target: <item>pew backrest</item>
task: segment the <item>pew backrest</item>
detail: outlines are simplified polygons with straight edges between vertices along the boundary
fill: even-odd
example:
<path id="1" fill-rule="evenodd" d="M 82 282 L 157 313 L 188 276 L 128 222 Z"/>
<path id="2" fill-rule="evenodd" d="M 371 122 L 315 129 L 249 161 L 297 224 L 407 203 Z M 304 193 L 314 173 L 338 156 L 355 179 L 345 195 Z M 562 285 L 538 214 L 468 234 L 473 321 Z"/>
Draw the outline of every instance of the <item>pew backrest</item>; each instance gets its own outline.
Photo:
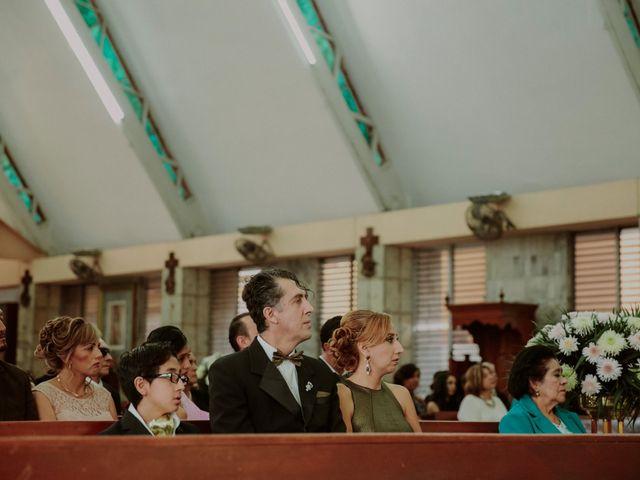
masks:
<path id="1" fill-rule="evenodd" d="M 457 478 L 493 479 L 538 478 L 546 480 L 577 478 L 583 480 L 636 478 L 640 467 L 640 435 L 507 435 L 485 434 L 341 434 L 283 434 L 279 435 L 189 435 L 167 438 L 137 437 L 60 436 L 0 437 L 0 451 L 4 452 L 0 466 L 0 479 L 45 478 L 49 480 L 67 479 L 79 472 L 90 472 L 92 480 L 110 480 L 121 477 L 145 478 L 221 478 L 228 479 L 263 478 L 322 480 L 329 478 L 369 479 L 438 480 Z"/>

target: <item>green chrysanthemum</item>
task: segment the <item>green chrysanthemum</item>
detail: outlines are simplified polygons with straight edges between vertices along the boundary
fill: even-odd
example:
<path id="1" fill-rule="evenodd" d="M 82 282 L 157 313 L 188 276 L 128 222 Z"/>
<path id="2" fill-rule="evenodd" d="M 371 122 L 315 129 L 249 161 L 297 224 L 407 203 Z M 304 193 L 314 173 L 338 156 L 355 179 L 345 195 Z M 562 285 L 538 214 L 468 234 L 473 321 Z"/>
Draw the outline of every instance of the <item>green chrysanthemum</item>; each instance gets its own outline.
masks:
<path id="1" fill-rule="evenodd" d="M 562 371 L 562 375 L 567 379 L 567 384 L 566 382 L 565 388 L 567 392 L 572 391 L 576 387 L 577 383 L 577 376 L 575 370 L 570 366 L 565 364 L 561 364 Z"/>

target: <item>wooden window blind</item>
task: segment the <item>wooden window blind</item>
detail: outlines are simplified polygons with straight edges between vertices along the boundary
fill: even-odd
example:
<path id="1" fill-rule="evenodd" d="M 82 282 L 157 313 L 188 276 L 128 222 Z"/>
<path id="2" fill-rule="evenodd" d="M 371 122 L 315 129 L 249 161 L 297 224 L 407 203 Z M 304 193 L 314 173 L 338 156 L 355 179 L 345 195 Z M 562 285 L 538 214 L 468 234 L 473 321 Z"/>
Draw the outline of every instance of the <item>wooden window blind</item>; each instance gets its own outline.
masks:
<path id="1" fill-rule="evenodd" d="M 419 394 L 424 396 L 429 389 L 433 375 L 436 371 L 448 369 L 450 324 L 450 317 L 444 301 L 449 292 L 449 271 L 450 259 L 449 248 L 439 249 L 417 250 L 414 254 L 415 296 L 414 339 L 415 362 L 421 371 L 421 381 L 419 389 Z"/>
<path id="2" fill-rule="evenodd" d="M 357 302 L 357 263 L 352 256 L 342 256 L 338 257 L 326 258 L 321 261 L 320 295 L 319 310 L 318 317 L 321 325 L 327 320 L 337 315 L 343 315 L 347 312 L 356 308 Z"/>
<path id="3" fill-rule="evenodd" d="M 211 349 L 212 353 L 227 354 L 233 351 L 228 341 L 228 330 L 230 321 L 238 313 L 238 269 L 215 270 L 211 271 L 210 275 L 210 311 Z"/>
<path id="4" fill-rule="evenodd" d="M 456 246 L 453 251 L 453 289 L 452 304 L 459 304 L 482 303 L 486 301 L 486 250 L 484 245 L 472 245 L 468 246 Z"/>
<path id="5" fill-rule="evenodd" d="M 575 235 L 574 246 L 574 278 L 575 310 L 580 311 L 584 310 L 609 311 L 618 306 L 618 232 L 614 230 L 597 232 L 579 233 Z"/>
<path id="6" fill-rule="evenodd" d="M 149 333 L 156 328 L 161 327 L 161 314 L 162 292 L 162 282 L 161 275 L 153 275 L 155 276 L 147 278 L 146 293 L 145 333 L 144 338 L 145 340 Z"/>
<path id="7" fill-rule="evenodd" d="M 620 291 L 620 302 L 622 308 L 629 308 L 639 306 L 640 302 L 640 231 L 638 227 L 621 229 L 619 236 L 619 247 Z"/>

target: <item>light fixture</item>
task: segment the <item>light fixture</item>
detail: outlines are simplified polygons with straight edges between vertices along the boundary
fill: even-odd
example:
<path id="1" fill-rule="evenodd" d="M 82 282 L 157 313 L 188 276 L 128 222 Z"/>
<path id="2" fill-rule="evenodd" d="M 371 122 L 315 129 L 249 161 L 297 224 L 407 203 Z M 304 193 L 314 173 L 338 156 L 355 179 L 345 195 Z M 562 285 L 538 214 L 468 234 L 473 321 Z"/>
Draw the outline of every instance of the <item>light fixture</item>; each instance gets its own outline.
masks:
<path id="1" fill-rule="evenodd" d="M 84 70 L 97 93 L 112 119 L 118 126 L 124 118 L 124 113 L 88 51 L 84 45 L 67 14 L 61 4 L 59 0 L 44 0 L 49 10 Z"/>
<path id="2" fill-rule="evenodd" d="M 316 58 L 300 27 L 293 14 L 286 0 L 277 0 L 277 2 L 303 52 L 303 53 L 309 64 L 314 65 L 316 62 Z"/>

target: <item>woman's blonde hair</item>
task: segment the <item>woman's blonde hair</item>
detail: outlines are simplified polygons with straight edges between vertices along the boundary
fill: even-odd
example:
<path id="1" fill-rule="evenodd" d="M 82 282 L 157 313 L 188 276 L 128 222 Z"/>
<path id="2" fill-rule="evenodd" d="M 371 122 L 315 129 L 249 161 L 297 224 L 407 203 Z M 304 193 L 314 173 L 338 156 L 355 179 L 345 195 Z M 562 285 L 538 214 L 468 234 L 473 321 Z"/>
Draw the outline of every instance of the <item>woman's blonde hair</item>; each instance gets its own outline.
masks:
<path id="1" fill-rule="evenodd" d="M 69 358 L 76 346 L 94 343 L 98 343 L 99 337 L 97 329 L 91 324 L 80 318 L 76 318 L 62 316 L 47 321 L 40 331 L 39 336 L 39 343 L 35 351 L 35 356 L 44 360 L 49 369 L 58 372 L 62 370 L 67 363 Z"/>
<path id="2" fill-rule="evenodd" d="M 330 342 L 331 352 L 337 361 L 338 371 L 354 371 L 358 368 L 359 359 L 358 342 L 370 346 L 377 345 L 383 342 L 391 330 L 391 319 L 389 315 L 368 310 L 355 310 L 348 313 L 342 317 L 339 328 L 334 331 Z"/>
<path id="3" fill-rule="evenodd" d="M 472 366 L 465 372 L 464 379 L 464 388 L 465 394 L 470 394 L 478 396 L 482 392 L 483 378 L 484 374 L 483 370 L 490 371 L 489 367 L 481 363 Z"/>

